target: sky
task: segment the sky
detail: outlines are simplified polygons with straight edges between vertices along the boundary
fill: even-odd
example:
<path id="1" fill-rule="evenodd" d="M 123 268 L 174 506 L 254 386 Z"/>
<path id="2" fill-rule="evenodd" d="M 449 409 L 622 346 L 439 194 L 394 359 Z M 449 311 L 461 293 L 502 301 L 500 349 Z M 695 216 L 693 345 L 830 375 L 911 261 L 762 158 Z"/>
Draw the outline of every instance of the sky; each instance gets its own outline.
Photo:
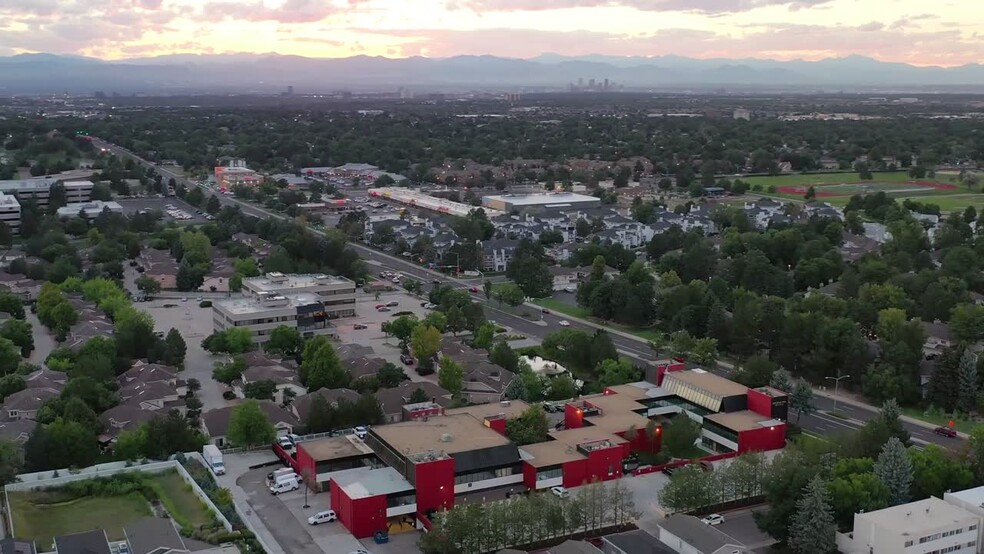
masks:
<path id="1" fill-rule="evenodd" d="M 702 58 L 820 59 L 860 54 L 883 61 L 948 66 L 984 62 L 984 0 L 973 0 L 0 0 L 0 55 L 39 52 L 82 55 L 108 59 L 127 59 L 171 54 L 276 53 L 315 57 L 380 56 L 388 57 L 478 55 L 530 58 L 542 54 L 644 56 L 675 55 Z"/>

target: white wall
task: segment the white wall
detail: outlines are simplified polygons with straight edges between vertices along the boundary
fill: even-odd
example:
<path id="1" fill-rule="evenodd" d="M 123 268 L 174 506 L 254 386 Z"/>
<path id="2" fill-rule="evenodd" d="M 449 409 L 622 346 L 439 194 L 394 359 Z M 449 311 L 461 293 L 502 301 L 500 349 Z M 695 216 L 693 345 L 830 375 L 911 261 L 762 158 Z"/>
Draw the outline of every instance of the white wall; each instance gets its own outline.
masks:
<path id="1" fill-rule="evenodd" d="M 458 494 L 503 486 L 511 484 L 518 484 L 523 482 L 523 475 L 520 473 L 518 474 L 468 483 L 456 484 L 454 488 L 455 494 Z"/>

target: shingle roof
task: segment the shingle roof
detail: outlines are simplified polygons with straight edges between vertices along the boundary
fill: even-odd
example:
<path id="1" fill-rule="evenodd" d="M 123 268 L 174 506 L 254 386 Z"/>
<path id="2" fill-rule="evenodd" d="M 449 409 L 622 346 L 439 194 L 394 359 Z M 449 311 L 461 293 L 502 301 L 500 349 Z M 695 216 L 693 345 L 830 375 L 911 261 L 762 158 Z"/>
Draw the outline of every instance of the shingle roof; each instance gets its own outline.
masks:
<path id="1" fill-rule="evenodd" d="M 39 409 L 44 402 L 55 397 L 59 396 L 60 392 L 52 388 L 30 388 L 14 393 L 8 396 L 3 403 L 3 407 L 5 411 L 17 410 L 22 411 L 30 411 Z"/>
<path id="2" fill-rule="evenodd" d="M 101 529 L 68 535 L 58 536 L 54 539 L 57 554 L 110 554 L 110 551 L 105 531 Z"/>
<path id="3" fill-rule="evenodd" d="M 710 554 L 727 545 L 733 545 L 743 549 L 744 545 L 732 537 L 711 526 L 704 524 L 696 517 L 683 514 L 675 514 L 657 523 L 659 526 L 691 546 L 702 554 Z"/>
<path id="4" fill-rule="evenodd" d="M 225 436 L 227 433 L 232 412 L 235 406 L 229 406 L 204 412 L 202 418 L 203 424 L 210 436 Z M 282 422 L 294 425 L 298 423 L 297 419 L 294 415 L 278 405 L 272 402 L 266 401 L 259 401 L 258 404 L 270 423 L 275 425 Z"/>
<path id="5" fill-rule="evenodd" d="M 164 554 L 177 551 L 189 551 L 169 518 L 149 517 L 144 517 L 126 525 L 124 532 L 133 554 Z"/>

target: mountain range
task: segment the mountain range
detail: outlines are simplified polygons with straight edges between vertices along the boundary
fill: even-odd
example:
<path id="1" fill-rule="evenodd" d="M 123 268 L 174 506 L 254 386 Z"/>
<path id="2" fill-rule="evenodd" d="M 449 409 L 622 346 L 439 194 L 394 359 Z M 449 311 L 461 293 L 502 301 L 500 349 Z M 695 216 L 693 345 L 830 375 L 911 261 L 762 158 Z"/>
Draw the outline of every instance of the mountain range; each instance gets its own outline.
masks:
<path id="1" fill-rule="evenodd" d="M 272 54 L 224 54 L 212 55 L 180 54 L 110 61 L 84 57 L 48 54 L 23 54 L 0 58 L 0 94 L 90 93 L 96 91 L 158 95 L 214 93 L 277 93 L 292 85 L 297 94 L 321 93 L 339 90 L 366 91 L 392 91 L 400 87 L 421 91 L 460 91 L 469 90 L 514 91 L 523 89 L 566 90 L 570 83 L 609 80 L 631 90 L 672 91 L 726 89 L 757 90 L 839 90 L 862 91 L 957 90 L 969 92 L 984 90 L 984 64 L 971 64 L 947 68 L 884 62 L 860 56 L 808 61 L 779 61 L 763 59 L 698 59 L 673 56 L 647 57 L 623 57 L 594 55 L 573 57 L 547 53 L 530 59 L 477 56 L 388 58 L 363 56 L 343 58 L 315 58 Z"/>

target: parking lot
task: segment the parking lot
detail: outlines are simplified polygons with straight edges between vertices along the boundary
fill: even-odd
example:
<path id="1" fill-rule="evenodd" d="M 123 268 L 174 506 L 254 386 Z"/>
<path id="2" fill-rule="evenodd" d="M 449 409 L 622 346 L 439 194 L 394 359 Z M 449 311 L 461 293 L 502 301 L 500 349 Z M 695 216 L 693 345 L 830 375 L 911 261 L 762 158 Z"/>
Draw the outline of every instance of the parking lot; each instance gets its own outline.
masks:
<path id="1" fill-rule="evenodd" d="M 339 521 L 314 526 L 307 524 L 307 518 L 320 511 L 331 509 L 329 493 L 307 493 L 308 508 L 304 508 L 305 496 L 304 488 L 275 496 L 270 493 L 265 482 L 267 474 L 278 466 L 250 470 L 237 480 L 237 484 L 246 492 L 249 504 L 287 554 L 346 554 L 363 548 L 374 554 L 419 553 L 416 544 L 419 533 L 413 532 L 391 535 L 389 544 L 376 545 L 371 538 L 359 540 L 352 536 Z"/>
<path id="2" fill-rule="evenodd" d="M 196 208 L 176 197 L 158 198 L 160 197 L 145 197 L 141 198 L 124 198 L 116 200 L 124 208 L 124 213 L 129 214 L 137 213 L 142 210 L 156 210 L 161 211 L 164 215 L 164 221 L 176 221 L 194 224 L 204 223 L 206 220 L 204 216 L 196 213 Z M 171 205 L 189 215 L 189 219 L 178 220 L 168 215 L 168 205 Z"/>

